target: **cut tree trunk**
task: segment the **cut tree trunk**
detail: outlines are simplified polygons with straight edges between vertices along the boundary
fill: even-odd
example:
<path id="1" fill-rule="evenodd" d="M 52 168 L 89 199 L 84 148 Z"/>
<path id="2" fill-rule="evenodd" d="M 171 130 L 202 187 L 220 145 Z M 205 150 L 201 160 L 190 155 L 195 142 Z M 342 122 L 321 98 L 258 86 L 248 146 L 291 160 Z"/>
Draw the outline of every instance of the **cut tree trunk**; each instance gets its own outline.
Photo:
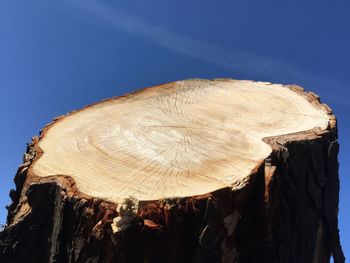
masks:
<path id="1" fill-rule="evenodd" d="M 268 83 L 225 79 L 207 80 L 195 79 L 175 82 L 153 87 L 120 97 L 109 99 L 57 118 L 43 129 L 39 138 L 34 137 L 28 147 L 15 178 L 16 189 L 9 192 L 13 202 L 8 208 L 7 226 L 0 234 L 0 262 L 304 262 L 321 263 L 328 262 L 332 254 L 336 263 L 345 262 L 340 244 L 337 219 L 339 186 L 337 157 L 338 149 L 336 120 L 328 106 L 321 104 L 317 95 L 304 92 L 302 88 L 293 85 L 285 86 Z"/>

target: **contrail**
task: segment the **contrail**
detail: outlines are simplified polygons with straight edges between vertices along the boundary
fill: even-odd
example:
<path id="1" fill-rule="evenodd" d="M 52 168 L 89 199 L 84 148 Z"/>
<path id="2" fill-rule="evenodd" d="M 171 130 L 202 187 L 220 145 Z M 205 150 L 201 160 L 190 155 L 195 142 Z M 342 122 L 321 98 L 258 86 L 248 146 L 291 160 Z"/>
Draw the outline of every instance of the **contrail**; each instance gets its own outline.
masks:
<path id="1" fill-rule="evenodd" d="M 325 94 L 330 101 L 343 106 L 347 105 L 349 94 L 338 96 L 333 92 L 329 93 L 329 87 L 336 88 L 340 93 L 342 89 L 339 88 L 345 84 L 337 80 L 326 79 L 311 75 L 296 69 L 294 66 L 278 60 L 241 51 L 235 51 L 203 41 L 178 34 L 156 25 L 151 24 L 120 9 L 114 9 L 99 1 L 89 1 L 71 0 L 66 2 L 77 8 L 104 20 L 117 29 L 170 50 L 208 63 L 231 71 L 244 73 L 273 80 L 278 79 L 284 81 L 292 80 L 308 86 L 312 84 L 312 88 Z"/>
<path id="2" fill-rule="evenodd" d="M 102 18 L 118 29 L 132 35 L 146 40 L 168 49 L 205 62 L 230 70 L 244 72 L 255 75 L 276 76 L 277 72 L 272 68 L 279 68 L 278 72 L 280 76 L 283 69 L 286 65 L 275 60 L 243 52 L 237 52 L 212 44 L 199 40 L 187 37 L 181 35 L 158 26 L 150 24 L 132 15 L 127 13 L 120 9 L 113 9 L 101 2 L 93 1 L 69 1 L 69 3 L 98 17 Z M 283 74 L 288 77 L 292 71 L 296 73 L 290 66 Z"/>

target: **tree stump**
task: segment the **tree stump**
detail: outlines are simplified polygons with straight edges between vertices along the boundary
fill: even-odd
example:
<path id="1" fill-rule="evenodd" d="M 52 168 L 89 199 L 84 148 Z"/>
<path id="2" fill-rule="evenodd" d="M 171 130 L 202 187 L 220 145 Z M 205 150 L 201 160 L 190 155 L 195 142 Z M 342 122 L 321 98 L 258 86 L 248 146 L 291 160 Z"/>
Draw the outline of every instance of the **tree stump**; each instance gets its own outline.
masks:
<path id="1" fill-rule="evenodd" d="M 344 257 L 340 246 L 337 217 L 339 184 L 337 155 L 338 149 L 336 119 L 329 107 L 321 103 L 318 96 L 295 85 L 284 86 L 263 82 L 242 81 L 227 79 L 206 80 L 194 79 L 165 84 L 145 89 L 120 97 L 111 98 L 57 118 L 43 129 L 39 138 L 33 138 L 15 177 L 16 190 L 9 192 L 13 202 L 8 208 L 7 226 L 0 234 L 0 262 L 306 262 L 319 263 L 328 262 L 332 253 L 335 263 L 344 262 Z"/>

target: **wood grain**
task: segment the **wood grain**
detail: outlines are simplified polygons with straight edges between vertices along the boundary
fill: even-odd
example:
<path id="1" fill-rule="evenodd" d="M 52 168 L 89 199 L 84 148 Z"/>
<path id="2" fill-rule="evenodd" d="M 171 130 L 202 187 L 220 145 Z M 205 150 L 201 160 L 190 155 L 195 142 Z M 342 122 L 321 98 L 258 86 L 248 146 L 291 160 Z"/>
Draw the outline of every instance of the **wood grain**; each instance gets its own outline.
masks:
<path id="1" fill-rule="evenodd" d="M 82 192 L 94 197 L 105 198 L 115 202 L 130 196 L 140 200 L 155 200 L 164 198 L 193 196 L 207 193 L 226 187 L 240 189 L 246 184 L 252 171 L 272 152 L 271 147 L 262 140 L 263 138 L 305 131 L 316 128 L 326 129 L 329 122 L 328 115 L 308 102 L 304 97 L 285 86 L 261 82 L 229 80 L 218 80 L 212 81 L 195 79 L 175 82 L 150 88 L 128 95 L 103 101 L 67 115 L 57 121 L 44 131 L 38 144 L 44 153 L 30 168 L 35 175 L 42 177 L 57 175 L 68 175 L 75 179 L 78 189 Z"/>

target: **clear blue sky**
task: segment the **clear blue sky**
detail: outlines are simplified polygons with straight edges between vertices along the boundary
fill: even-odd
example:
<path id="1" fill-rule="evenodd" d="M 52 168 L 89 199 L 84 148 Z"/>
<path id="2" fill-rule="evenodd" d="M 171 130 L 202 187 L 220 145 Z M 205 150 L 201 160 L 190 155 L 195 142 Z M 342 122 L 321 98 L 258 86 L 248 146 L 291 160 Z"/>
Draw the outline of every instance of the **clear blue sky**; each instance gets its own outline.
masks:
<path id="1" fill-rule="evenodd" d="M 1 113 L 0 182 L 0 222 L 4 224 L 6 215 L 5 205 L 9 204 L 8 192 L 14 185 L 12 180 L 24 152 L 27 141 L 54 117 L 108 97 L 119 95 L 147 86 L 177 80 L 196 77 L 206 78 L 225 77 L 260 80 L 281 83 L 296 83 L 321 95 L 322 100 L 332 107 L 338 118 L 341 151 L 339 156 L 341 185 L 340 202 L 340 224 L 342 243 L 346 256 L 350 258 L 350 228 L 349 224 L 350 184 L 350 101 L 350 0 L 284 1 L 277 0 L 213 1 L 198 0 L 156 1 L 113 1 L 67 0 L 63 1 L 1 0 L 0 5 L 0 109 Z"/>

